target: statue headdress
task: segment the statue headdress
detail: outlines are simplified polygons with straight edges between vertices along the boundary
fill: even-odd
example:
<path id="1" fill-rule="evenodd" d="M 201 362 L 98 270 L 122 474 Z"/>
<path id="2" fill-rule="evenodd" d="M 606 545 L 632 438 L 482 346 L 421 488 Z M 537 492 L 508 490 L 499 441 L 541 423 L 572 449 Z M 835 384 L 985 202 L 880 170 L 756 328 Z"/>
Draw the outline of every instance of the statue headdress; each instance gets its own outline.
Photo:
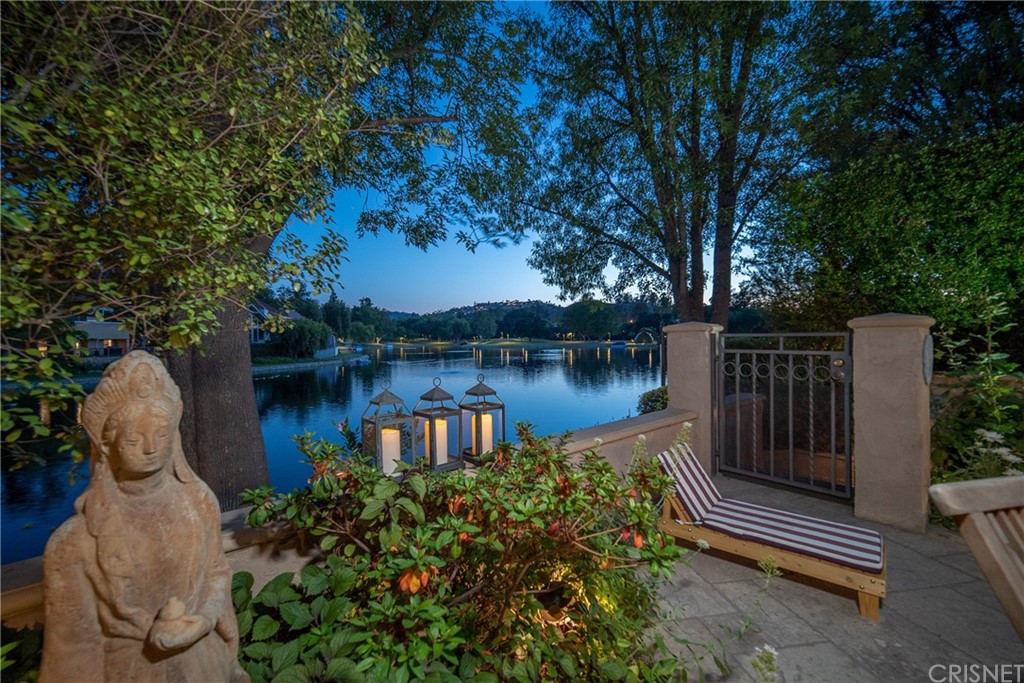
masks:
<path id="1" fill-rule="evenodd" d="M 107 368 L 97 387 L 84 401 L 82 422 L 91 442 L 91 470 L 104 463 L 107 455 L 104 440 L 104 429 L 111 417 L 133 405 L 142 402 L 158 406 L 174 417 L 174 443 L 171 457 L 174 474 L 182 482 L 194 481 L 197 477 L 185 461 L 177 425 L 182 413 L 182 403 L 180 391 L 162 363 L 149 353 L 142 351 L 133 351 Z"/>

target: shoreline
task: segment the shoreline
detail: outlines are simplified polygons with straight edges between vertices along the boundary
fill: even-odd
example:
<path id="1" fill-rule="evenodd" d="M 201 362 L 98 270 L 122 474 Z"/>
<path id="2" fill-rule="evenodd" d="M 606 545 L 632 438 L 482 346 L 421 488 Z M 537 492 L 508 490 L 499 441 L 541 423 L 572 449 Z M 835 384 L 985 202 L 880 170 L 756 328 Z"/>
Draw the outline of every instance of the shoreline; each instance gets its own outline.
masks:
<path id="1" fill-rule="evenodd" d="M 306 359 L 293 362 L 264 365 L 252 364 L 252 377 L 295 370 L 305 370 L 334 365 L 355 365 L 370 361 L 369 356 L 361 351 L 352 351 L 357 347 L 364 349 L 429 349 L 438 351 L 464 349 L 468 350 L 507 349 L 514 350 L 618 348 L 623 349 L 651 349 L 658 348 L 659 344 L 655 342 L 638 343 L 621 340 L 605 341 L 570 341 L 514 338 L 456 342 L 449 341 L 389 342 L 354 344 L 342 345 L 347 350 L 341 352 L 337 357 L 324 359 Z M 76 375 L 71 380 L 87 390 L 95 388 L 101 378 L 101 374 Z"/>

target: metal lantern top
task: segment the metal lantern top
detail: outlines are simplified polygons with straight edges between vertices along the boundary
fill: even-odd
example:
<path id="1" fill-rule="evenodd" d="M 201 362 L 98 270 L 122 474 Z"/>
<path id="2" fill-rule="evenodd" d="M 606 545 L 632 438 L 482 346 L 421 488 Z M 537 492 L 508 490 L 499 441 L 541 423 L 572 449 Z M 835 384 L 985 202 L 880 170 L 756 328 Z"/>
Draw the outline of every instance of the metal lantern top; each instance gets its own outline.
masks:
<path id="1" fill-rule="evenodd" d="M 433 387 L 421 396 L 414 408 L 414 414 L 422 416 L 447 416 L 461 414 L 454 402 L 455 397 L 440 387 L 441 382 L 440 378 L 435 377 L 433 381 Z"/>
<path id="2" fill-rule="evenodd" d="M 504 404 L 498 396 L 495 390 L 484 383 L 484 374 L 477 375 L 478 383 L 467 390 L 459 405 L 464 408 L 487 409 L 503 408 Z"/>
<path id="3" fill-rule="evenodd" d="M 391 382 L 386 380 L 382 384 L 383 390 L 381 393 L 371 398 L 368 406 L 362 415 L 363 419 L 373 419 L 379 416 L 395 414 L 408 414 L 409 410 L 402 399 L 390 391 Z"/>

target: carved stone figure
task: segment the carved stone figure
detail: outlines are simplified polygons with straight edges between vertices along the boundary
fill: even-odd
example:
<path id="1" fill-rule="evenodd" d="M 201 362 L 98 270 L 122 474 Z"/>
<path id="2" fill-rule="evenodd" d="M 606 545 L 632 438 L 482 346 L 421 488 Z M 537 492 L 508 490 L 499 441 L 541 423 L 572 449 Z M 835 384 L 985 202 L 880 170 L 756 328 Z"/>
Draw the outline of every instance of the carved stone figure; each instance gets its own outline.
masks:
<path id="1" fill-rule="evenodd" d="M 231 571 L 222 549 L 219 508 L 214 495 L 187 464 L 180 444 L 179 423 L 183 408 L 180 393 L 161 362 L 146 352 L 134 351 L 107 369 L 95 391 L 84 401 L 83 422 L 91 442 L 90 483 L 75 504 L 75 514 L 51 536 L 43 557 L 45 618 L 44 643 L 40 681 L 63 683 L 74 681 L 249 681 L 237 660 L 238 628 L 230 597 Z"/>

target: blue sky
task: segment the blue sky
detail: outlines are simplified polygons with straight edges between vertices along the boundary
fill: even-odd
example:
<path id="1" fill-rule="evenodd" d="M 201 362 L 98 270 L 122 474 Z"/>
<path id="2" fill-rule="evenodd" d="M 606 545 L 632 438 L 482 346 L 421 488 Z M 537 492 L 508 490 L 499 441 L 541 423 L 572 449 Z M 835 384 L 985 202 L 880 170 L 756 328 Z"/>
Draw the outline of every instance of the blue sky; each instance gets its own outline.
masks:
<path id="1" fill-rule="evenodd" d="M 339 191 L 334 198 L 334 208 L 326 221 L 348 240 L 347 262 L 343 264 L 337 288 L 339 298 L 351 305 L 368 296 L 375 305 L 393 311 L 427 313 L 480 302 L 511 300 L 536 300 L 557 302 L 558 289 L 543 284 L 541 273 L 528 267 L 526 263 L 532 244 L 529 238 L 517 245 L 509 244 L 501 249 L 485 244 L 470 252 L 452 237 L 445 243 L 425 251 L 405 245 L 402 235 L 384 232 L 377 236 L 356 237 L 355 225 L 364 200 L 356 191 Z M 323 223 L 307 224 L 293 223 L 288 229 L 309 243 L 316 243 Z"/>

